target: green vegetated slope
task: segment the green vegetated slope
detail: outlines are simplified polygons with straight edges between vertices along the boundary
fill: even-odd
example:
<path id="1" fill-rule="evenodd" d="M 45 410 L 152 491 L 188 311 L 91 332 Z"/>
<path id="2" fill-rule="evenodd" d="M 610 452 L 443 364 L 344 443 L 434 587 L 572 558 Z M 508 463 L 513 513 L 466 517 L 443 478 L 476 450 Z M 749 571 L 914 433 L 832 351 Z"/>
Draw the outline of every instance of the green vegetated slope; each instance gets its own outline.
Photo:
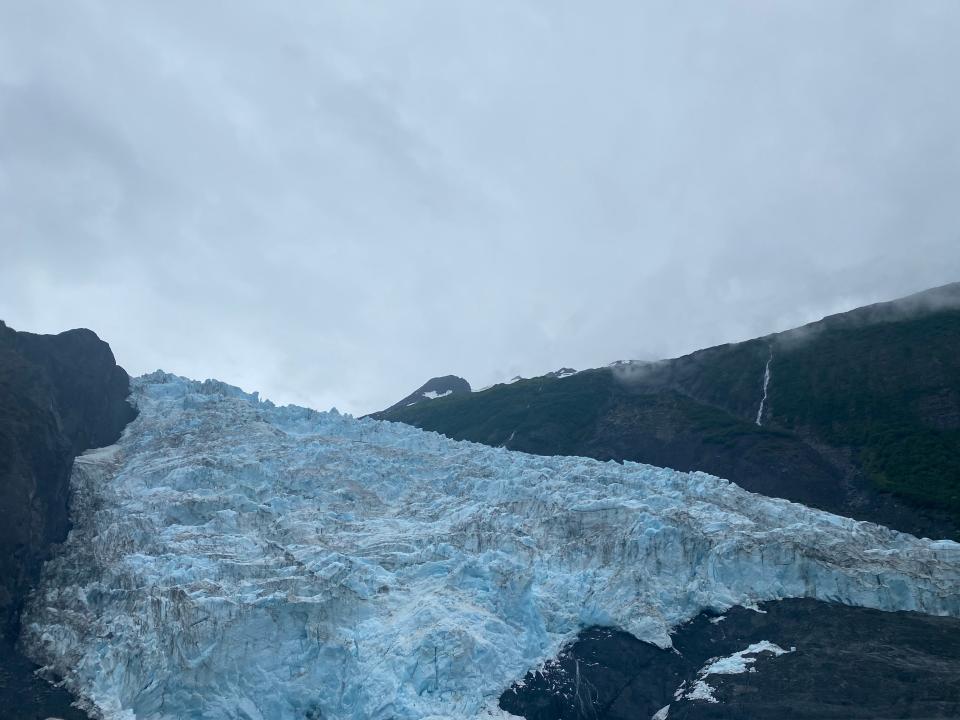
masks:
<path id="1" fill-rule="evenodd" d="M 947 309 L 922 316 L 861 327 L 827 327 L 812 340 L 795 344 L 787 339 L 775 353 L 770 393 L 771 421 L 835 447 L 854 448 L 863 470 L 876 487 L 895 493 L 915 503 L 945 509 L 960 516 L 960 309 Z"/>
<path id="2" fill-rule="evenodd" d="M 475 393 L 448 397 L 377 415 L 460 438 L 540 454 L 574 454 L 606 459 L 642 461 L 684 470 L 700 469 L 728 478 L 749 489 L 920 534 L 956 537 L 960 522 L 960 283 L 896 301 L 862 308 L 794 330 L 737 344 L 715 347 L 661 363 L 585 371 L 566 378 L 533 378 Z M 755 422 L 762 395 L 764 370 L 769 359 L 771 375 L 761 428 Z"/>

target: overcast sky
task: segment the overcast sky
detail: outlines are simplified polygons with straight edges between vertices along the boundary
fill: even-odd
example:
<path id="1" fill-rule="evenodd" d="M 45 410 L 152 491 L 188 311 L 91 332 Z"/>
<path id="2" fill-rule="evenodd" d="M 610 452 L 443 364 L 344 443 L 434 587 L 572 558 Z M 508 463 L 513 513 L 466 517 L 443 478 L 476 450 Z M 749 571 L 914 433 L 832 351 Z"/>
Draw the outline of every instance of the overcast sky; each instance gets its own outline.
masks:
<path id="1" fill-rule="evenodd" d="M 48 333 L 85 325 L 111 343 L 119 362 L 133 374 L 162 369 L 197 378 L 216 377 L 277 400 L 363 413 L 389 405 L 435 374 L 460 373 L 476 387 L 516 375 L 602 365 L 617 359 L 666 357 L 794 326 L 834 312 L 960 279 L 960 1 L 562 2 L 552 1 L 186 2 L 0 0 L 0 317 L 14 328 Z"/>

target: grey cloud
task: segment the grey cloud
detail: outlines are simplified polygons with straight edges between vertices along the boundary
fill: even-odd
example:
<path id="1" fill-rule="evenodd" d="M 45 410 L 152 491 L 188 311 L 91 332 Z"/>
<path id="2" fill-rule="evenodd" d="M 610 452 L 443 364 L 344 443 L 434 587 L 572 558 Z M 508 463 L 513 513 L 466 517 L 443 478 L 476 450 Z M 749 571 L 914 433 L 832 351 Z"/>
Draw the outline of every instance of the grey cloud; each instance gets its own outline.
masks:
<path id="1" fill-rule="evenodd" d="M 147 3 L 100 0 L 69 4 L 39 1 L 0 4 L 0 316 L 16 327 L 45 331 L 88 325 L 110 341 L 121 363 L 137 374 L 157 368 L 238 383 L 278 400 L 367 412 L 390 404 L 432 375 L 463 374 L 476 386 L 567 365 L 580 368 L 631 357 L 663 357 L 785 329 L 856 305 L 883 300 L 960 278 L 960 142 L 960 99 L 953 89 L 960 60 L 960 8 L 953 2 L 606 3 L 387 3 Z"/>

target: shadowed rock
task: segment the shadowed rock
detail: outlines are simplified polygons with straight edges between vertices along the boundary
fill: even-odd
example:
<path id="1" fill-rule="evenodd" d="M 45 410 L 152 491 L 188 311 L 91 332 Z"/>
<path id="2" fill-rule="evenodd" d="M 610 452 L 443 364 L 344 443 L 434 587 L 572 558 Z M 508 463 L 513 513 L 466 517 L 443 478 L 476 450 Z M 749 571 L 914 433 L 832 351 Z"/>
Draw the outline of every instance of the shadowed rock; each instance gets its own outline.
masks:
<path id="1" fill-rule="evenodd" d="M 2 623 L 0 654 L 0 702 L 4 702 L 4 717 L 46 717 L 49 713 L 68 718 L 83 717 L 68 707 L 69 696 L 32 676 L 33 665 L 14 651 L 23 603 L 54 545 L 66 539 L 70 526 L 68 511 L 69 478 L 74 457 L 86 449 L 112 444 L 136 413 L 128 403 L 129 377 L 116 363 L 109 346 L 89 330 L 77 329 L 54 335 L 39 335 L 15 331 L 0 322 L 0 619 Z"/>
<path id="2" fill-rule="evenodd" d="M 669 720 L 731 720 L 933 718 L 960 718 L 960 620 L 905 612 L 890 613 L 801 599 L 762 603 L 760 613 L 737 606 L 719 618 L 705 613 L 674 631 L 674 650 L 665 650 L 609 628 L 588 628 L 553 661 L 501 695 L 501 708 L 532 720 L 647 720 L 667 706 Z M 765 640 L 787 651 L 781 655 L 760 651 L 744 673 L 702 675 L 703 669 L 714 659 L 732 655 Z M 688 692 L 702 677 L 717 702 L 676 697 L 678 690 Z"/>

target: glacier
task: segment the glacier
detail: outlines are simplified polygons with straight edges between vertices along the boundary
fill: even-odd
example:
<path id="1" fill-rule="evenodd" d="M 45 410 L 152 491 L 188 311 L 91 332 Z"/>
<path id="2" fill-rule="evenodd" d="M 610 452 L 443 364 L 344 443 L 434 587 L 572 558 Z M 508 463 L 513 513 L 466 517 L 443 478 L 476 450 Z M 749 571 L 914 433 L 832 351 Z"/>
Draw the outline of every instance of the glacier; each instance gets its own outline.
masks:
<path id="1" fill-rule="evenodd" d="M 806 597 L 880 609 L 960 616 L 960 544 L 915 537 L 752 493 L 711 475 L 572 457 L 542 457 L 450 439 L 404 425 L 274 404 L 217 381 L 194 381 L 158 372 L 134 380 L 131 399 L 140 411 L 116 444 L 76 458 L 72 478 L 72 529 L 26 609 L 22 644 L 51 677 L 59 677 L 91 713 L 105 720 L 165 719 L 315 720 L 510 717 L 496 706 L 499 693 L 556 653 L 586 625 L 618 627 L 661 647 L 670 647 L 670 630 L 701 612 L 789 597 Z"/>

